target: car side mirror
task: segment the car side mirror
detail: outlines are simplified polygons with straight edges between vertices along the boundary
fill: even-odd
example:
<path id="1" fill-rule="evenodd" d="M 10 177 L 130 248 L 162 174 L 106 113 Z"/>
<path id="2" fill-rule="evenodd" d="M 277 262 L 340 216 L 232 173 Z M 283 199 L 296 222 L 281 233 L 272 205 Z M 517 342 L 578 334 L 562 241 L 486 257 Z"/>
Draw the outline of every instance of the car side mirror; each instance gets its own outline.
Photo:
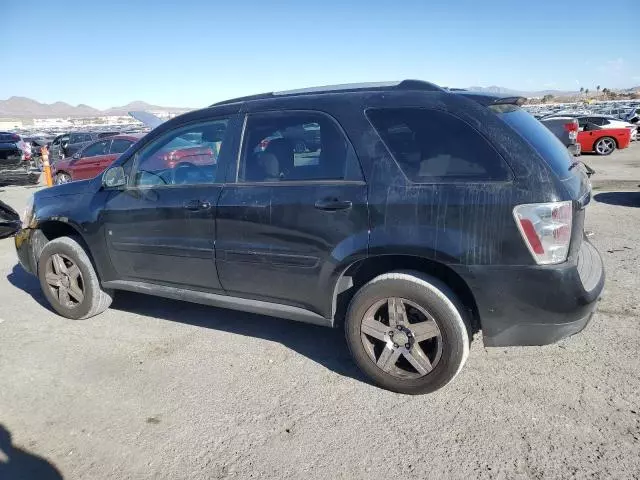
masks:
<path id="1" fill-rule="evenodd" d="M 103 187 L 108 188 L 117 188 L 125 186 L 127 182 L 126 176 L 123 167 L 119 166 L 115 166 L 106 170 L 103 175 L 102 179 L 102 183 Z"/>
<path id="2" fill-rule="evenodd" d="M 72 158 L 77 160 L 77 159 L 81 158 L 79 153 L 75 153 L 72 157 Z"/>

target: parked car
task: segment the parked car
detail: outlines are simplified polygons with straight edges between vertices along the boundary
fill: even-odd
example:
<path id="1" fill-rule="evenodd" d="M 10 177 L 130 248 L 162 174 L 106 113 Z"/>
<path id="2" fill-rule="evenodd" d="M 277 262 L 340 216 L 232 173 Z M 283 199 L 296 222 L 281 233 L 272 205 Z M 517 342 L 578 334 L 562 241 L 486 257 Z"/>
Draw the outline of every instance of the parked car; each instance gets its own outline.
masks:
<path id="1" fill-rule="evenodd" d="M 586 123 L 582 130 L 578 132 L 577 138 L 583 152 L 592 152 L 604 156 L 609 155 L 617 149 L 622 149 L 626 148 L 630 145 L 631 137 L 631 131 L 626 128 L 604 128 L 590 123 Z"/>
<path id="2" fill-rule="evenodd" d="M 604 284 L 603 260 L 583 232 L 585 211 L 592 194 L 585 170 L 549 130 L 518 106 L 525 100 L 467 92 L 449 92 L 427 82 L 411 80 L 394 83 L 330 87 L 238 98 L 175 117 L 153 130 L 118 158 L 100 177 L 36 191 L 26 210 L 23 228 L 14 239 L 22 267 L 38 276 L 46 299 L 59 314 L 72 319 L 88 318 L 107 309 L 116 290 L 127 290 L 247 311 L 345 329 L 347 343 L 357 365 L 381 387 L 412 394 L 435 391 L 454 379 L 465 363 L 473 334 L 482 329 L 485 346 L 545 345 L 582 331 L 591 319 Z M 158 163 L 175 140 L 195 137 L 218 146 L 219 154 L 205 162 Z M 317 123 L 320 131 L 320 151 L 299 153 L 287 138 L 273 139 L 264 151 L 256 147 L 282 129 Z"/>
<path id="3" fill-rule="evenodd" d="M 51 143 L 49 148 L 50 162 L 54 163 L 61 159 L 70 157 L 72 156 L 90 142 L 115 135 L 119 132 L 70 132 L 55 137 Z"/>
<path id="4" fill-rule="evenodd" d="M 9 132 L 0 132 L 0 170 L 14 170 L 24 168 L 25 170 L 28 168 L 31 157 L 31 149 L 24 141 L 20 135 Z"/>
<path id="5" fill-rule="evenodd" d="M 589 116 L 577 117 L 580 129 L 584 129 L 587 124 L 591 124 L 604 129 L 614 129 L 627 128 L 630 132 L 630 140 L 635 141 L 637 134 L 637 126 L 628 122 L 604 116 L 599 116 L 591 115 Z"/>
<path id="6" fill-rule="evenodd" d="M 579 124 L 576 118 L 570 117 L 549 117 L 540 120 L 565 146 L 573 156 L 579 156 L 581 153 L 581 146 L 577 139 L 579 127 Z"/>
<path id="7" fill-rule="evenodd" d="M 52 166 L 52 173 L 55 184 L 67 183 L 71 181 L 92 178 L 102 173 L 106 168 L 110 166 L 117 157 L 137 142 L 142 135 L 116 135 L 111 137 L 95 141 L 88 144 L 71 157 L 59 160 Z"/>

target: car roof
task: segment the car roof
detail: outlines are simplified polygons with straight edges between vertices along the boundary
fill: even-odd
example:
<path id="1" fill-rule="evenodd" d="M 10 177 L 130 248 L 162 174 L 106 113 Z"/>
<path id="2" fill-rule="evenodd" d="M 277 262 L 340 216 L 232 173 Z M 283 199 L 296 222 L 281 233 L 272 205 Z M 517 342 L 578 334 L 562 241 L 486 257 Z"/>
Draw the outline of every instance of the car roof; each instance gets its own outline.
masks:
<path id="1" fill-rule="evenodd" d="M 301 96 L 325 94 L 364 93 L 369 92 L 392 91 L 436 92 L 456 94 L 466 97 L 486 106 L 496 104 L 510 104 L 521 105 L 526 101 L 525 97 L 469 91 L 455 88 L 447 89 L 427 81 L 410 79 L 399 81 L 358 83 L 331 85 L 265 93 L 235 98 L 215 103 L 209 107 L 213 107 L 279 98 L 289 98 Z"/>
<path id="2" fill-rule="evenodd" d="M 382 82 L 372 82 L 330 85 L 264 93 L 234 98 L 212 104 L 211 107 L 229 104 L 276 98 L 281 97 L 289 97 L 307 95 L 355 92 L 397 90 L 445 91 L 441 87 L 429 82 L 418 80 L 409 80 Z"/>

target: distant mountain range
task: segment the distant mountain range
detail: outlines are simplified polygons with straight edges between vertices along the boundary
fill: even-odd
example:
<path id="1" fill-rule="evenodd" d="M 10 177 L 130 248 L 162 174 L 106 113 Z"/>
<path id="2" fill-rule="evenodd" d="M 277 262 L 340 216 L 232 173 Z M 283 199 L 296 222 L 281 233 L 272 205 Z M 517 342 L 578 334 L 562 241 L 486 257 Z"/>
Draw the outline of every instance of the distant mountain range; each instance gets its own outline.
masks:
<path id="1" fill-rule="evenodd" d="M 64 102 L 56 102 L 52 104 L 41 103 L 29 98 L 13 96 L 6 100 L 0 100 L 0 117 L 21 118 L 71 117 L 121 116 L 127 115 L 129 111 L 142 110 L 151 111 L 184 112 L 191 109 L 187 108 L 165 107 L 150 104 L 140 101 L 135 101 L 123 106 L 110 108 L 105 110 L 100 110 L 84 104 L 73 106 Z"/>
<path id="2" fill-rule="evenodd" d="M 166 107 L 152 105 L 142 101 L 135 101 L 123 106 L 100 110 L 85 104 L 74 106 L 64 102 L 56 102 L 52 104 L 41 103 L 29 98 L 13 96 L 6 100 L 0 100 L 0 118 L 35 118 L 58 117 L 85 117 L 108 116 L 126 116 L 128 112 L 137 110 L 154 111 L 162 111 L 176 113 L 187 112 L 190 108 Z M 497 94 L 522 96 L 530 98 L 551 95 L 557 97 L 579 95 L 578 91 L 549 90 L 533 91 L 522 91 L 496 86 L 483 87 L 473 86 L 465 88 L 469 90 Z M 626 89 L 614 89 L 620 93 L 640 93 L 640 85 Z M 591 93 L 596 93 L 594 89 Z"/>

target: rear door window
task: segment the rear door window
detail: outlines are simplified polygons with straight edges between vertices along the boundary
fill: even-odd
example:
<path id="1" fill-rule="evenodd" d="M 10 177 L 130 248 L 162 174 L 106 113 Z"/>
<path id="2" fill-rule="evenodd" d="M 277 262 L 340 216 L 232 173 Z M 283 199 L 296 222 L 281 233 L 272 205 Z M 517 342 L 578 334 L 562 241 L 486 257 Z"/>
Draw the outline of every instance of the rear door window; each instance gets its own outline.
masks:
<path id="1" fill-rule="evenodd" d="M 419 108 L 395 108 L 391 109 L 371 109 L 366 112 L 369 119 L 407 178 L 413 183 L 423 183 L 469 181 L 473 182 L 494 181 L 503 181 L 510 178 L 509 168 L 502 158 L 482 135 L 461 119 L 442 111 Z"/>
<path id="2" fill-rule="evenodd" d="M 324 113 L 307 111 L 288 111 L 284 112 L 269 112 L 252 114 L 248 118 L 244 136 L 245 140 L 238 172 L 238 182 L 273 182 L 339 180 L 358 180 L 362 178 L 358 160 L 350 143 L 335 121 Z"/>
<path id="3" fill-rule="evenodd" d="M 493 111 L 508 125 L 525 139 L 540 155 L 559 178 L 564 179 L 570 177 L 572 174 L 569 167 L 573 161 L 571 156 L 568 150 L 560 140 L 547 128 L 540 122 L 524 110 L 514 105 L 493 105 L 488 107 Z"/>

